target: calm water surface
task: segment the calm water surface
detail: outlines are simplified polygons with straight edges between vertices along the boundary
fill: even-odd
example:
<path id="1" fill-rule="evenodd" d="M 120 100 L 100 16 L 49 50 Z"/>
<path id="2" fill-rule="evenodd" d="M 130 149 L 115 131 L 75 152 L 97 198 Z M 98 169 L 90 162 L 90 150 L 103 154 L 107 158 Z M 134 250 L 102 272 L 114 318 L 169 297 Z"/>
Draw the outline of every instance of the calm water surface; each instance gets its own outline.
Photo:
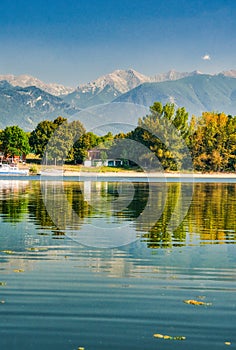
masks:
<path id="1" fill-rule="evenodd" d="M 0 349 L 7 350 L 73 350 L 83 346 L 86 350 L 181 349 L 226 349 L 225 342 L 230 342 L 233 349 L 236 345 L 236 183 L 196 183 L 193 189 L 191 184 L 172 183 L 164 184 L 100 182 L 66 182 L 62 185 L 55 182 L 0 180 L 0 302 Z M 154 333 L 187 337 L 184 341 L 158 339 L 153 337 Z M 193 299 L 212 304 L 205 306 L 185 305 L 185 299 Z"/>

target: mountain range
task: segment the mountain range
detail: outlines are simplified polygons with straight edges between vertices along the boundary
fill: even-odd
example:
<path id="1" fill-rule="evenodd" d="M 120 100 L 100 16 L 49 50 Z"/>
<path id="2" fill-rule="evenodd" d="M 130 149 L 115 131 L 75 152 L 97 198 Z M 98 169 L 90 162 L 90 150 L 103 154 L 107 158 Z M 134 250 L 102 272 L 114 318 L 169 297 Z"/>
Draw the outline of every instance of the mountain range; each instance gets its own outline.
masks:
<path id="1" fill-rule="evenodd" d="M 236 79 L 221 74 L 217 75 L 204 75 L 189 76 L 184 78 L 173 81 L 166 81 L 159 83 L 145 83 L 131 90 L 114 100 L 114 102 L 128 102 L 147 106 L 151 106 L 156 101 L 160 101 L 164 104 L 168 102 L 171 102 L 175 104 L 176 108 L 184 106 L 189 113 L 197 115 L 201 115 L 202 112 L 207 111 L 224 112 L 228 114 L 236 115 Z"/>
<path id="2" fill-rule="evenodd" d="M 50 94 L 34 86 L 25 87 L 13 86 L 6 81 L 0 81 L 0 127 L 4 128 L 11 125 L 18 125 L 26 131 L 32 130 L 41 121 L 45 119 L 55 119 L 59 114 L 67 117 L 79 111 L 72 107 L 60 98 Z"/>
<path id="3" fill-rule="evenodd" d="M 53 95 L 58 96 L 65 94 L 68 94 L 75 90 L 71 87 L 66 87 L 61 84 L 54 83 L 50 83 L 48 84 L 43 82 L 37 78 L 34 77 L 30 75 L 21 75 L 17 76 L 10 74 L 6 74 L 8 75 L 0 75 L 0 81 L 6 81 L 12 85 L 13 86 L 25 87 L 34 86 L 39 88 Z"/>
<path id="4" fill-rule="evenodd" d="M 132 69 L 127 70 L 116 70 L 93 81 L 86 84 L 80 85 L 76 88 L 66 87 L 60 84 L 53 83 L 47 84 L 38 79 L 28 75 L 15 76 L 10 74 L 8 75 L 0 75 L 0 129 L 8 125 L 18 125 L 27 131 L 31 130 L 36 126 L 39 121 L 46 119 L 53 119 L 59 115 L 66 117 L 76 116 L 76 113 L 83 109 L 101 104 L 113 102 L 127 102 L 146 106 L 148 107 L 156 101 L 161 101 L 163 104 L 167 102 L 172 102 L 178 107 L 185 107 L 189 114 L 199 115 L 204 111 L 223 111 L 228 114 L 236 115 L 236 70 L 225 71 L 215 75 L 203 74 L 199 71 L 187 72 L 177 72 L 173 70 L 168 72 L 150 77 L 137 72 Z M 92 118 L 96 118 L 95 114 Z"/>
<path id="5" fill-rule="evenodd" d="M 90 107 L 97 104 L 106 103 L 110 102 L 119 96 L 129 91 L 143 83 L 152 81 L 151 77 L 146 76 L 131 69 L 129 70 L 116 70 L 113 72 L 104 76 L 103 76 L 92 82 L 78 86 L 75 91 L 63 97 L 65 101 L 72 105 L 77 107 L 84 108 Z"/>

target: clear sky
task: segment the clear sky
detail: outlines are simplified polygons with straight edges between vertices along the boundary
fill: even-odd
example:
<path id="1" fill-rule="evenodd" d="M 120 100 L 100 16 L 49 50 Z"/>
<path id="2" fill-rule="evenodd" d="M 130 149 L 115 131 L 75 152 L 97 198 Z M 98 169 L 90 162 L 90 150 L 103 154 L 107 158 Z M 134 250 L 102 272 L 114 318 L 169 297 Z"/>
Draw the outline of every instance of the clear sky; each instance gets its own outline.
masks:
<path id="1" fill-rule="evenodd" d="M 212 73 L 230 69 L 236 69 L 236 0 L 230 0 L 82 0 L 0 0 L 0 74 L 30 74 L 37 77 L 46 82 L 56 82 L 71 86 L 87 82 L 116 69 L 125 69 L 132 68 L 146 75 L 153 75 L 173 69 L 180 71 L 200 70 L 206 73 Z"/>

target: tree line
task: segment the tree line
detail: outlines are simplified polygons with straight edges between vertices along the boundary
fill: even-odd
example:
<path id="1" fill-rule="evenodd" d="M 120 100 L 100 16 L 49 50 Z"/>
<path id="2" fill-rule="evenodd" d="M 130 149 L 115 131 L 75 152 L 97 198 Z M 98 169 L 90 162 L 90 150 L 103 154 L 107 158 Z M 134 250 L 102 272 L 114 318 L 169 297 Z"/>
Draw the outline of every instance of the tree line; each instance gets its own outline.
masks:
<path id="1" fill-rule="evenodd" d="M 150 108 L 150 113 L 139 120 L 136 128 L 125 134 L 112 135 L 110 132 L 102 137 L 91 132 L 87 132 L 80 121 L 69 122 L 66 118 L 58 117 L 53 121 L 47 120 L 41 121 L 32 132 L 27 133 L 17 126 L 9 126 L 0 132 L 0 151 L 6 156 L 10 157 L 26 155 L 31 152 L 41 157 L 48 155 L 49 161 L 54 159 L 63 160 L 76 164 L 81 164 L 87 156 L 87 151 L 96 147 L 101 148 L 102 152 L 106 151 L 107 157 L 116 157 L 123 160 L 123 167 L 129 164 L 143 165 L 150 169 L 158 169 L 160 166 L 166 170 L 177 170 L 184 165 L 186 158 L 186 147 L 192 159 L 193 168 L 197 171 L 207 172 L 212 171 L 235 171 L 236 167 L 236 116 L 227 115 L 223 113 L 211 112 L 204 112 L 198 117 L 194 116 L 190 118 L 184 107 L 176 109 L 173 103 L 163 105 L 159 102 L 155 102 Z"/>
<path id="2" fill-rule="evenodd" d="M 159 102 L 155 102 L 150 108 L 150 114 L 144 117 L 139 119 L 137 127 L 132 131 L 126 134 L 120 134 L 115 136 L 115 147 L 119 150 L 120 138 L 129 139 L 137 142 L 129 144 L 129 148 L 128 152 L 131 159 L 137 157 L 137 145 L 142 143 L 150 152 L 142 152 L 141 156 L 145 161 L 148 167 L 154 169 L 161 165 L 166 170 L 177 170 L 185 167 L 184 163 L 186 159 L 186 148 L 189 152 L 192 160 L 192 165 L 194 170 L 203 172 L 218 171 L 236 171 L 236 116 L 226 115 L 225 113 L 209 112 L 203 112 L 200 117 L 192 116 L 190 120 L 187 112 L 184 107 L 176 109 L 173 103 L 168 103 L 164 106 Z M 120 150 L 121 155 L 123 150 Z"/>
<path id="3" fill-rule="evenodd" d="M 42 158 L 48 155 L 48 162 L 57 159 L 59 162 L 66 159 L 69 162 L 76 164 L 81 164 L 87 156 L 87 151 L 113 139 L 113 135 L 109 132 L 103 136 L 99 136 L 91 132 L 87 132 L 80 121 L 74 121 L 70 122 L 65 118 L 58 116 L 54 121 L 47 120 L 41 121 L 32 132 L 26 132 L 18 126 L 8 126 L 3 130 L 0 131 L 0 151 L 8 158 L 13 158 L 17 156 L 27 155 L 32 153 Z"/>

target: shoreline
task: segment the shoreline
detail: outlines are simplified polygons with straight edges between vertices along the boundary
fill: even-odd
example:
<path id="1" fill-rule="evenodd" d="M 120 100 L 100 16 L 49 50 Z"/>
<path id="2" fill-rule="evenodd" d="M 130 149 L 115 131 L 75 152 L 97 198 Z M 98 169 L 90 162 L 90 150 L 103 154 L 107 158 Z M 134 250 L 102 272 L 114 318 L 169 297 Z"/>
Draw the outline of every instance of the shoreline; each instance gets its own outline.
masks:
<path id="1" fill-rule="evenodd" d="M 94 172 L 86 171 L 80 170 L 82 171 L 64 170 L 52 169 L 48 173 L 46 172 L 42 174 L 29 174 L 29 176 L 17 175 L 0 175 L 0 180 L 34 180 L 38 181 L 45 180 L 49 180 L 60 181 L 64 179 L 66 181 L 105 181 L 108 179 L 116 180 L 135 179 L 138 181 L 165 182 L 165 181 L 170 182 L 178 182 L 211 181 L 227 182 L 226 181 L 232 182 L 236 181 L 236 173 L 221 173 L 217 172 L 213 173 L 191 173 L 169 172 L 156 172 L 116 171 L 112 172 L 108 171 L 101 172 L 103 171 Z"/>
<path id="2" fill-rule="evenodd" d="M 131 178 L 191 178 L 202 179 L 207 178 L 212 179 L 214 178 L 225 179 L 227 178 L 236 179 L 236 173 L 184 173 L 172 172 L 174 173 L 168 172 L 150 172 L 152 173 L 129 171 L 131 172 L 97 172 L 79 171 L 81 172 L 73 171 L 67 171 L 62 172 L 64 177 L 83 177 L 100 178 L 108 177 Z"/>

